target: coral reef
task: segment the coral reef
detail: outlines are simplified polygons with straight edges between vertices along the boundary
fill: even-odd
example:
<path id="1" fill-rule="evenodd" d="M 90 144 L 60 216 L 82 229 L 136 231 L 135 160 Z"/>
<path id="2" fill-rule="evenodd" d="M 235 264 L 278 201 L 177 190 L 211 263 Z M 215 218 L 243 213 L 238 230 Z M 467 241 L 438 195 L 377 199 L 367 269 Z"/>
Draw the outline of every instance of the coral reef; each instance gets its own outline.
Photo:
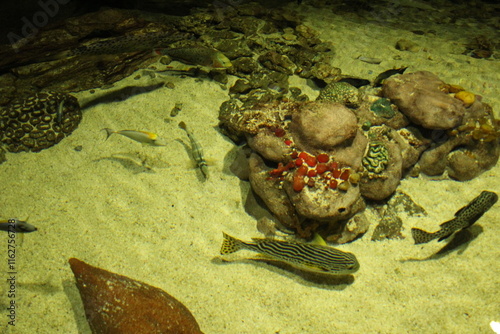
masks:
<path id="1" fill-rule="evenodd" d="M 78 126 L 82 118 L 79 104 L 76 98 L 68 94 L 53 92 L 42 92 L 34 95 L 19 103 L 15 103 L 6 108 L 0 109 L 0 142 L 5 146 L 8 151 L 13 152 L 30 151 L 37 152 L 50 147 L 58 143 L 65 137 L 71 134 Z"/>
<path id="2" fill-rule="evenodd" d="M 95 267 L 75 258 L 70 258 L 69 263 L 76 279 L 76 284 L 80 293 L 88 322 L 93 333 L 126 333 L 147 334 L 154 333 L 177 334 L 202 334 L 198 324 L 189 310 L 180 302 L 162 290 L 142 282 Z"/>
<path id="3" fill-rule="evenodd" d="M 235 170 L 246 170 L 242 175 L 249 178 L 252 188 L 279 221 L 278 227 L 295 231 L 299 237 L 308 238 L 315 232 L 321 233 L 329 241 L 348 242 L 367 230 L 360 215 L 366 205 L 365 199 L 379 201 L 387 199 L 394 193 L 405 173 L 418 171 L 417 165 L 424 174 L 437 175 L 447 171 L 449 176 L 458 180 L 468 180 L 490 168 L 497 162 L 500 150 L 498 121 L 494 119 L 491 108 L 476 95 L 458 86 L 447 84 L 430 72 L 419 72 L 397 75 L 401 70 L 397 69 L 388 74 L 381 87 L 363 87 L 358 89 L 343 82 L 331 82 L 324 87 L 316 101 L 295 100 L 292 96 L 280 99 L 276 96 L 272 102 L 227 100 L 221 107 L 219 116 L 221 129 L 232 138 L 239 141 L 244 138 L 251 149 L 248 169 L 231 167 Z M 397 235 L 397 219 L 389 219 L 390 231 L 380 226 L 380 236 L 388 234 Z"/>

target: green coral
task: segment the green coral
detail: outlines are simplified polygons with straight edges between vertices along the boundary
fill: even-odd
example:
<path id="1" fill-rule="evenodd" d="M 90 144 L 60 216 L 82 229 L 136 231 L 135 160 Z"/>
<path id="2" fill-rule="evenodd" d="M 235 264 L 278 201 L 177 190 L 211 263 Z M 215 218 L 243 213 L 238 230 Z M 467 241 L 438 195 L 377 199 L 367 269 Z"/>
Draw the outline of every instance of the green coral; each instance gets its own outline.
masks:
<path id="1" fill-rule="evenodd" d="M 384 118 L 389 119 L 395 116 L 395 112 L 391 103 L 389 99 L 385 98 L 380 98 L 371 105 L 370 110 L 376 114 L 378 116 Z"/>
<path id="2" fill-rule="evenodd" d="M 387 148 L 382 143 L 377 141 L 373 141 L 368 144 L 368 148 L 366 153 L 363 158 L 362 163 L 364 167 L 368 172 L 378 174 L 382 173 L 387 167 L 389 160 L 389 153 Z"/>

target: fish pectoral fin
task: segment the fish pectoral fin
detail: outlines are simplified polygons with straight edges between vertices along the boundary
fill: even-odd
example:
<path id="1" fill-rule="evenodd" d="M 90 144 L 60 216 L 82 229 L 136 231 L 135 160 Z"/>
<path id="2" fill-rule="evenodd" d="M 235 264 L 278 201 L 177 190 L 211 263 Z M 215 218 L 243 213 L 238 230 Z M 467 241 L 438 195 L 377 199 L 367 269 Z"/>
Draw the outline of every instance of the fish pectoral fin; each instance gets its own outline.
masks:
<path id="1" fill-rule="evenodd" d="M 453 232 L 450 233 L 439 238 L 438 241 L 439 242 L 448 238 L 453 234 L 455 233 Z"/>
<path id="2" fill-rule="evenodd" d="M 327 246 L 327 244 L 323 238 L 322 237 L 322 236 L 315 232 L 313 238 L 310 243 L 316 245 Z"/>

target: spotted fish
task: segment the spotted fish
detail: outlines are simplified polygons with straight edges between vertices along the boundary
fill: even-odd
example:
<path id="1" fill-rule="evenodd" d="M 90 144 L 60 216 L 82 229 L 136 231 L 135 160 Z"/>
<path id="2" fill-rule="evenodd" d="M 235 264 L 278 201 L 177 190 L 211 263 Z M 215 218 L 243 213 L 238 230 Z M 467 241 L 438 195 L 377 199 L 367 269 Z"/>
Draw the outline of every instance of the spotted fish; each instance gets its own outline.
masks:
<path id="1" fill-rule="evenodd" d="M 228 68 L 232 66 L 232 64 L 228 58 L 221 52 L 211 48 L 201 47 L 187 47 L 183 48 L 167 48 L 156 51 L 163 55 L 167 55 L 173 58 L 189 64 L 205 66 L 215 68 Z"/>
<path id="2" fill-rule="evenodd" d="M 466 206 L 457 211 L 454 218 L 441 224 L 441 229 L 432 233 L 419 229 L 413 227 L 411 231 L 415 244 L 419 244 L 426 243 L 432 240 L 439 238 L 438 241 L 442 241 L 450 236 L 454 233 L 469 227 L 473 224 L 498 201 L 498 196 L 495 192 L 483 191 L 480 195 L 475 198 Z"/>
<path id="3" fill-rule="evenodd" d="M 204 157 L 203 149 L 201 145 L 198 140 L 194 137 L 193 133 L 187 129 L 187 125 L 181 121 L 178 126 L 186 132 L 191 144 L 191 149 L 193 158 L 201 171 L 206 180 L 207 180 L 209 176 L 209 172 L 207 163 Z"/>
<path id="4" fill-rule="evenodd" d="M 186 39 L 188 35 L 183 33 L 161 32 L 153 32 L 149 33 L 121 36 L 89 42 L 73 49 L 63 51 L 48 58 L 54 59 L 60 59 L 74 56 L 91 55 L 113 54 L 151 50 L 157 47 L 164 47 L 178 40 Z"/>
<path id="5" fill-rule="evenodd" d="M 245 249 L 257 252 L 266 256 L 271 259 L 281 261 L 300 269 L 315 272 L 340 275 L 345 274 L 351 274 L 355 272 L 359 269 L 359 264 L 354 254 L 341 251 L 337 249 L 323 245 L 299 243 L 290 242 L 267 239 L 253 239 L 254 242 L 245 242 L 223 233 L 223 241 L 220 253 L 223 255 L 233 253 L 241 249 Z"/>

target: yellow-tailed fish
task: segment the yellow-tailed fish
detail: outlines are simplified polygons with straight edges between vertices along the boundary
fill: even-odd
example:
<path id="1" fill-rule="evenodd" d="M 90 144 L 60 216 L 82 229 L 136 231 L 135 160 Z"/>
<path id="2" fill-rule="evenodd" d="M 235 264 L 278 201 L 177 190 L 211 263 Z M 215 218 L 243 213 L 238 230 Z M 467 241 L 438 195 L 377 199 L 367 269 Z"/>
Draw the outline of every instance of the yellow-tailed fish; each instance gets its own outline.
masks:
<path id="1" fill-rule="evenodd" d="M 498 196 L 496 193 L 487 191 L 482 191 L 480 195 L 475 198 L 467 205 L 458 210 L 455 214 L 455 218 L 452 219 L 441 224 L 441 229 L 432 233 L 416 228 L 412 228 L 411 231 L 415 244 L 419 244 L 426 243 L 432 240 L 437 239 L 441 241 L 447 238 L 456 232 L 469 227 L 473 224 L 498 201 Z"/>
<path id="2" fill-rule="evenodd" d="M 194 136 L 192 132 L 188 130 L 186 125 L 184 122 L 180 122 L 179 127 L 184 130 L 187 134 L 191 144 L 191 149 L 193 158 L 200 169 L 206 180 L 209 178 L 209 172 L 207 163 L 204 158 L 203 149 L 198 141 Z"/>
<path id="3" fill-rule="evenodd" d="M 205 66 L 215 68 L 228 68 L 232 66 L 231 61 L 221 52 L 217 50 L 211 48 L 199 47 L 187 47 L 183 48 L 168 48 L 157 50 L 158 54 L 167 55 L 175 59 L 189 64 Z"/>
<path id="4" fill-rule="evenodd" d="M 245 249 L 257 252 L 273 260 L 278 260 L 303 270 L 337 275 L 350 274 L 356 272 L 359 268 L 359 264 L 354 254 L 341 251 L 332 247 L 322 245 L 288 242 L 269 239 L 253 239 L 253 242 L 245 242 L 228 235 L 223 232 L 224 239 L 220 251 L 222 255 L 233 253 L 241 249 Z"/>
<path id="5" fill-rule="evenodd" d="M 145 145 L 158 146 L 166 146 L 167 144 L 163 139 L 159 138 L 157 134 L 145 131 L 128 130 L 124 130 L 116 131 L 112 129 L 108 128 L 103 128 L 107 133 L 107 139 L 113 134 L 119 134 L 141 143 Z"/>

